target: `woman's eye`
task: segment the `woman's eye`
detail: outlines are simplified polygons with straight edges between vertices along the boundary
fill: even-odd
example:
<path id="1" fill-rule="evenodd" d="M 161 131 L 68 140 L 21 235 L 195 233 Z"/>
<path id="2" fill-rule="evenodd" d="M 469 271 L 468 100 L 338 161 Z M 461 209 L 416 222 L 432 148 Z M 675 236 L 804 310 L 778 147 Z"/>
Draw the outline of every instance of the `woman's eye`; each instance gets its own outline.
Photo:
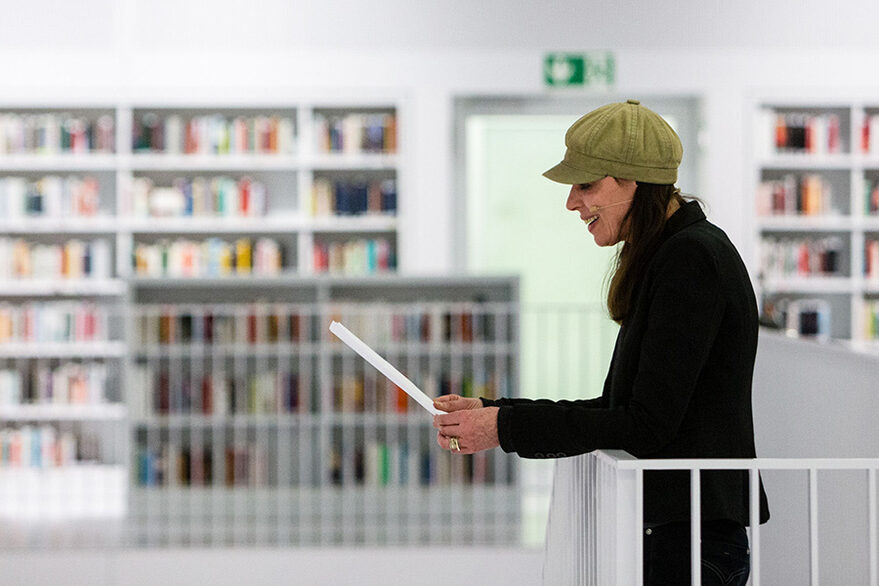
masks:
<path id="1" fill-rule="evenodd" d="M 583 184 L 579 184 L 579 188 L 582 190 L 588 190 L 591 185 L 590 183 L 585 183 Z"/>

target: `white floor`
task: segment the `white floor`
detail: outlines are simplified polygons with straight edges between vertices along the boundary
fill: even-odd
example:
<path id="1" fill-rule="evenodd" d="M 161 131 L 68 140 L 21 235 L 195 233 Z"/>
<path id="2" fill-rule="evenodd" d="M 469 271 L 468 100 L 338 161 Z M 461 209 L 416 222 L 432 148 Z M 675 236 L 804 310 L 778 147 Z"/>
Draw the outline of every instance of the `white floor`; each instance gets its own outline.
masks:
<path id="1" fill-rule="evenodd" d="M 453 584 L 531 586 L 540 582 L 543 553 L 541 549 L 501 548 L 376 548 L 369 549 L 302 548 L 298 549 L 124 550 L 87 550 L 83 551 L 0 553 L 0 585 L 82 585 L 95 586 L 126 585 L 201 586 L 281 584 L 383 586 L 387 585 L 448 586 Z"/>

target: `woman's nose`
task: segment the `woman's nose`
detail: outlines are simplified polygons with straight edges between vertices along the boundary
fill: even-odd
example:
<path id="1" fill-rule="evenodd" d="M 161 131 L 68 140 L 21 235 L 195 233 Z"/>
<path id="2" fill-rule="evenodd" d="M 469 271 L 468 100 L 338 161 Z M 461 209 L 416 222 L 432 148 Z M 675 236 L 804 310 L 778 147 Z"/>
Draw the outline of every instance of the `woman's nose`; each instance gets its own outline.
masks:
<path id="1" fill-rule="evenodd" d="M 566 201 L 566 209 L 573 211 L 575 211 L 577 206 L 578 200 L 577 202 L 576 186 L 573 186 L 570 191 Z"/>

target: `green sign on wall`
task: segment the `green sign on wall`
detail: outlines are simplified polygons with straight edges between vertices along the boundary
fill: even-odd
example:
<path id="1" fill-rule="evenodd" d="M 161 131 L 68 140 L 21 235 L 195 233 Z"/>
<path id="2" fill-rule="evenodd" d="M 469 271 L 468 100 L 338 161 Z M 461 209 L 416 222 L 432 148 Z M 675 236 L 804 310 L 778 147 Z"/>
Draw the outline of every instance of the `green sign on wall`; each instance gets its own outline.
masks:
<path id="1" fill-rule="evenodd" d="M 544 59 L 543 69 L 545 84 L 549 87 L 612 88 L 615 80 L 615 60 L 612 52 L 591 52 L 587 53 L 548 53 Z"/>

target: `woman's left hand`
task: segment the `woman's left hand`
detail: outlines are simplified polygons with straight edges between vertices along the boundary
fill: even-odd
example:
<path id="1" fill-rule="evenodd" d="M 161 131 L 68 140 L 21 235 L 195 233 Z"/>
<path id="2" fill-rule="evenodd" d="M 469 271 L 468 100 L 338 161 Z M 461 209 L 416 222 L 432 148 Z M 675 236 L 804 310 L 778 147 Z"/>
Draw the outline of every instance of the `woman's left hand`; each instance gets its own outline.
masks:
<path id="1" fill-rule="evenodd" d="M 498 407 L 487 407 L 475 409 L 466 409 L 434 416 L 433 422 L 434 427 L 438 429 L 437 442 L 443 449 L 453 451 L 451 453 L 470 454 L 485 450 L 494 448 L 499 446 L 497 426 Z M 452 438 L 457 438 L 459 450 L 455 450 L 450 444 Z"/>

